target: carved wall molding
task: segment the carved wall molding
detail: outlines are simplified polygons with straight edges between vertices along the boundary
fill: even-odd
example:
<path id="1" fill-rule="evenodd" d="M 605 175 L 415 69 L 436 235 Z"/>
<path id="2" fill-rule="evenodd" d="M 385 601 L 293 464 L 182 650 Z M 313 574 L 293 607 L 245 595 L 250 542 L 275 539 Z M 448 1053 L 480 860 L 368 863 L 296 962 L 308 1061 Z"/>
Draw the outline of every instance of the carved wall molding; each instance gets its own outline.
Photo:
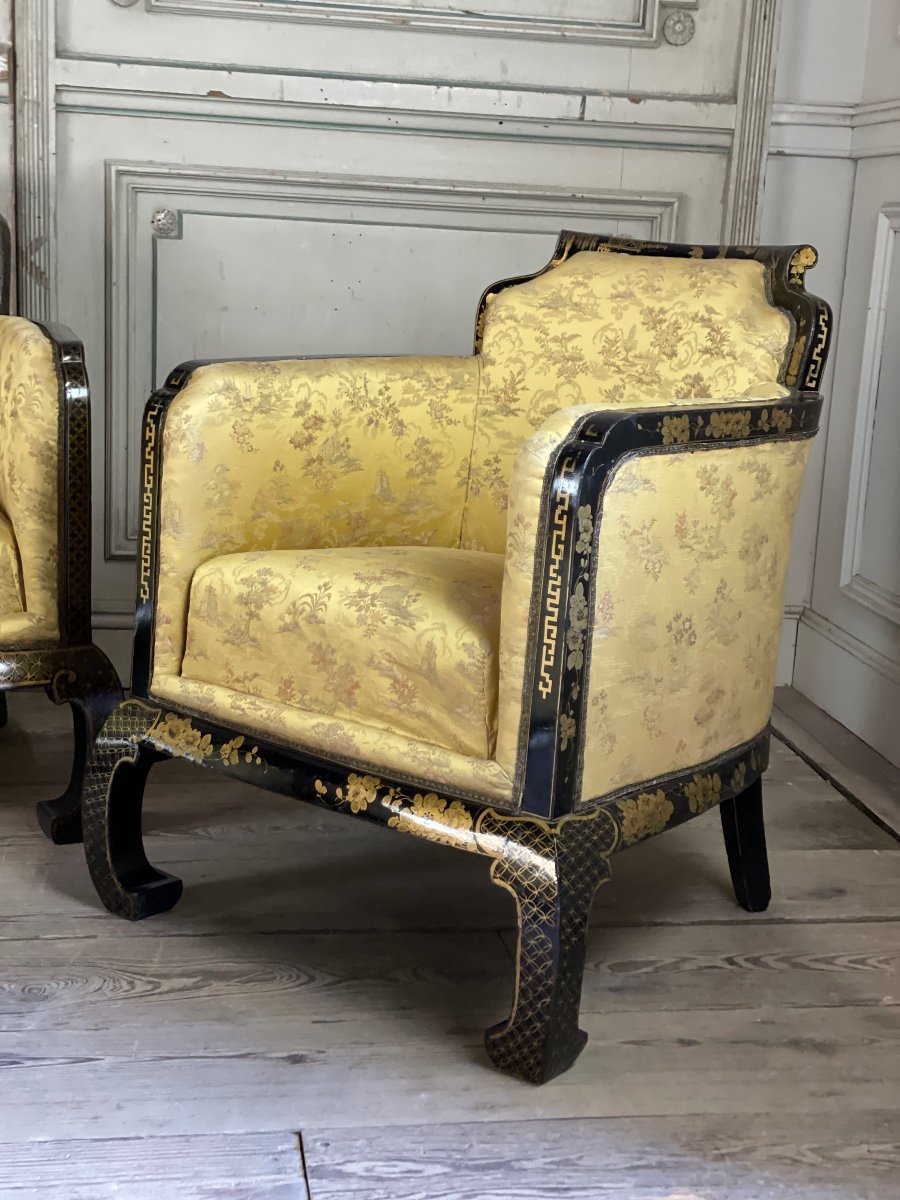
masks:
<path id="1" fill-rule="evenodd" d="M 695 32 L 695 22 L 690 13 L 680 10 L 676 10 L 668 15 L 663 22 L 662 29 L 663 37 L 670 45 L 679 46 L 685 45 L 691 41 Z"/>
<path id="2" fill-rule="evenodd" d="M 15 74 L 17 308 L 20 314 L 38 321 L 53 321 L 56 314 L 55 158 L 55 117 L 53 76 L 55 36 L 55 0 L 15 0 L 14 11 L 17 68 Z"/>
<path id="3" fill-rule="evenodd" d="M 781 102 L 773 105 L 770 153 L 780 156 L 862 159 L 900 154 L 900 99 L 865 103 L 823 104 L 799 102 Z"/>
<path id="4" fill-rule="evenodd" d="M 823 158 L 851 158 L 854 117 L 857 107 L 850 104 L 826 104 L 783 102 L 773 104 L 769 145 L 769 155 Z"/>
<path id="5" fill-rule="evenodd" d="M 426 6 L 399 2 L 389 3 L 373 0 L 294 0 L 289 4 L 274 0 L 146 0 L 147 11 L 160 13 L 244 18 L 257 20 L 378 27 L 484 36 L 498 36 L 598 44 L 652 47 L 660 44 L 663 24 L 667 11 L 698 8 L 699 0 L 634 0 L 632 17 L 598 16 L 589 17 L 518 15 L 505 4 L 502 11 L 491 11 L 492 6 L 483 0 L 466 5 L 434 2 Z"/>
<path id="6" fill-rule="evenodd" d="M 449 92 L 463 99 L 459 105 L 438 106 L 434 84 L 367 78 L 349 83 L 312 75 L 292 77 L 285 88 L 285 76 L 264 72 L 246 72 L 246 81 L 237 82 L 235 70 L 229 96 L 214 95 L 222 73 L 210 68 L 157 65 L 145 69 L 143 88 L 132 92 L 121 91 L 121 68 L 101 61 L 89 64 L 89 77 L 79 63 L 77 85 L 69 84 L 70 64 L 62 62 L 57 85 L 57 105 L 60 111 L 127 114 L 150 119 L 195 119 L 296 128 L 320 128 L 324 122 L 335 129 L 368 130 L 395 136 L 422 135 L 533 141 L 537 142 L 729 154 L 733 143 L 736 104 L 691 96 L 672 98 L 647 97 L 637 106 L 629 95 L 602 93 L 571 94 L 549 88 L 536 92 L 510 87 L 459 86 L 439 90 L 445 103 Z M 364 84 L 366 100 L 360 100 L 360 84 Z"/>
<path id="7" fill-rule="evenodd" d="M 775 53 L 781 14 L 781 0 L 745 0 L 739 72 L 736 127 L 730 165 L 722 240 L 735 244 L 750 244 L 758 241 L 760 216 L 774 89 Z"/>

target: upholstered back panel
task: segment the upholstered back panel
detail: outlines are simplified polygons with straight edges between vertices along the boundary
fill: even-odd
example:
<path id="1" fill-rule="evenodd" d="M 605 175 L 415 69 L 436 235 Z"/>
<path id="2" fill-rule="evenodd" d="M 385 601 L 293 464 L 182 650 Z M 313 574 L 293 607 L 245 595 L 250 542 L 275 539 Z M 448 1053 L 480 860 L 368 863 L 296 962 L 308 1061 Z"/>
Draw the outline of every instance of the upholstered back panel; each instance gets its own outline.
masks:
<path id="1" fill-rule="evenodd" d="M 626 786 L 699 764 L 752 738 L 767 726 L 772 703 L 792 523 L 811 441 L 801 440 L 642 455 L 623 462 L 606 491 L 596 549 L 596 587 L 592 612 L 586 612 L 585 627 L 592 624 L 584 722 L 585 749 L 580 799 L 586 801 Z"/>
<path id="2" fill-rule="evenodd" d="M 476 358 L 359 359 L 221 363 L 198 368 L 170 404 L 164 430 L 164 460 L 160 512 L 159 575 L 154 674 L 180 673 L 189 589 L 194 570 L 210 557 L 252 549 L 311 549 L 352 545 L 410 545 L 459 546 L 479 368 Z"/>
<path id="3" fill-rule="evenodd" d="M 789 316 L 768 302 L 764 265 L 752 260 L 654 257 L 584 250 L 528 282 L 505 289 L 487 300 L 482 339 L 482 372 L 462 547 L 502 552 L 505 543 L 507 487 L 515 454 L 524 441 L 556 410 L 585 403 L 601 408 L 630 408 L 682 404 L 695 397 L 742 399 L 786 394 L 778 382 L 792 334 Z"/>
<path id="4" fill-rule="evenodd" d="M 8 520 L 18 552 L 23 613 L 14 624 L 21 641 L 51 640 L 59 635 L 58 593 L 58 444 L 60 420 L 60 390 L 52 344 L 35 325 L 19 317 L 1 316 L 0 321 L 0 507 Z"/>

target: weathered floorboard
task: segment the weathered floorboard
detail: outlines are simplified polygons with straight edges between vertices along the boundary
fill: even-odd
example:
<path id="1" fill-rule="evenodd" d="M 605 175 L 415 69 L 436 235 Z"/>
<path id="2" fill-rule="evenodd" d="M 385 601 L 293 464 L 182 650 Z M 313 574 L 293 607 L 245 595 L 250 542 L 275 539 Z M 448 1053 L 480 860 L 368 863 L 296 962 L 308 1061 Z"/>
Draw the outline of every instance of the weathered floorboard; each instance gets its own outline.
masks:
<path id="1" fill-rule="evenodd" d="M 54 1142 L 0 1143 L 0 1196 L 16 1200 L 221 1200 L 226 1196 L 234 1200 L 308 1200 L 298 1139 L 288 1134 L 228 1135 L 119 1138 Z"/>
<path id="2" fill-rule="evenodd" d="M 429 1027 L 429 1014 L 466 1012 L 486 1019 L 499 1016 L 511 993 L 513 938 L 484 933 L 347 933 L 218 937 L 161 937 L 142 941 L 140 962 L 127 930 L 115 937 L 5 942 L 0 983 L 0 1018 L 4 1032 L 46 1031 L 52 1034 L 85 1029 L 85 1005 L 102 1003 L 108 1029 L 139 1031 L 176 1005 L 182 1021 L 224 1022 L 229 1028 L 315 1020 L 350 1021 L 364 1008 L 369 1017 L 403 1013 Z M 595 928 L 590 935 L 582 1010 L 603 1013 L 691 1011 L 698 1008 L 900 1006 L 900 947 L 890 924 L 874 924 L 687 927 L 674 935 L 668 926 Z"/>
<path id="3" fill-rule="evenodd" d="M 240 1132 L 362 1125 L 371 1121 L 374 1110 L 383 1124 L 464 1122 L 477 1112 L 485 1121 L 557 1117 L 828 1113 L 894 1107 L 900 1092 L 900 1034 L 897 1009 L 873 1007 L 802 1009 L 755 1007 L 667 1013 L 584 1014 L 582 1024 L 591 1039 L 573 1070 L 538 1090 L 484 1067 L 481 1019 L 447 1012 L 369 1016 L 361 1005 L 356 1021 L 314 1020 L 257 1025 L 189 1024 L 172 1014 L 153 1028 L 73 1032 L 11 1033 L 1 1038 L 4 1136 L 8 1139 L 138 1136 L 148 1128 L 159 1134 Z"/>
<path id="4" fill-rule="evenodd" d="M 900 1154 L 896 1113 L 868 1111 L 845 1116 L 782 1116 L 653 1118 L 519 1122 L 385 1128 L 377 1124 L 354 1130 L 321 1130 L 303 1137 L 311 1200 L 512 1200 L 832 1200 L 896 1200 Z"/>

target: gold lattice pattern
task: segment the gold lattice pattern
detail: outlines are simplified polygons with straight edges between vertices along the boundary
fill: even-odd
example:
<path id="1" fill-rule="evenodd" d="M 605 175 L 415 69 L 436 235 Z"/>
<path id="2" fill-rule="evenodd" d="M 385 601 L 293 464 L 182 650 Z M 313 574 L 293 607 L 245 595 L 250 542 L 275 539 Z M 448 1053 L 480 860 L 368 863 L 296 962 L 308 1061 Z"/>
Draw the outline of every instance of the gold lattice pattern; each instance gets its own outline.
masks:
<path id="1" fill-rule="evenodd" d="M 609 878 L 608 857 L 617 844 L 617 830 L 613 817 L 602 809 L 587 817 L 564 819 L 554 825 L 485 811 L 477 823 L 478 849 L 495 858 L 491 871 L 492 879 L 515 895 L 519 913 L 516 1002 L 508 1021 L 487 1034 L 487 1049 L 496 1066 L 536 1083 L 556 1073 L 575 1058 L 585 1039 L 578 1026 L 585 930 L 596 887 Z"/>
<path id="2" fill-rule="evenodd" d="M 126 700 L 115 709 L 105 723 L 96 741 L 87 768 L 83 790 L 82 815 L 87 862 L 96 888 L 105 906 L 114 912 L 121 909 L 120 892 L 110 863 L 96 861 L 94 847 L 102 847 L 101 853 L 108 851 L 106 823 L 108 800 L 117 769 L 121 764 L 136 761 L 139 747 L 159 716 L 159 710 L 136 700 Z"/>

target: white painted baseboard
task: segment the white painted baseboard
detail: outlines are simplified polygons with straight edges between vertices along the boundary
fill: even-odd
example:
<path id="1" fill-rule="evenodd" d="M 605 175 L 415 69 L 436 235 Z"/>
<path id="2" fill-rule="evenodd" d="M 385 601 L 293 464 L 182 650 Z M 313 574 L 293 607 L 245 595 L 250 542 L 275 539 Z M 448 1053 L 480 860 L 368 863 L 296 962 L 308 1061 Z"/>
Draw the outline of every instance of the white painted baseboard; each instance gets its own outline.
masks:
<path id="1" fill-rule="evenodd" d="M 808 610 L 799 620 L 793 686 L 816 705 L 858 736 L 896 766 L 900 766 L 900 738 L 898 734 L 898 714 L 900 710 L 900 668 L 827 620 Z M 834 680 L 840 680 L 840 687 L 834 687 Z"/>

